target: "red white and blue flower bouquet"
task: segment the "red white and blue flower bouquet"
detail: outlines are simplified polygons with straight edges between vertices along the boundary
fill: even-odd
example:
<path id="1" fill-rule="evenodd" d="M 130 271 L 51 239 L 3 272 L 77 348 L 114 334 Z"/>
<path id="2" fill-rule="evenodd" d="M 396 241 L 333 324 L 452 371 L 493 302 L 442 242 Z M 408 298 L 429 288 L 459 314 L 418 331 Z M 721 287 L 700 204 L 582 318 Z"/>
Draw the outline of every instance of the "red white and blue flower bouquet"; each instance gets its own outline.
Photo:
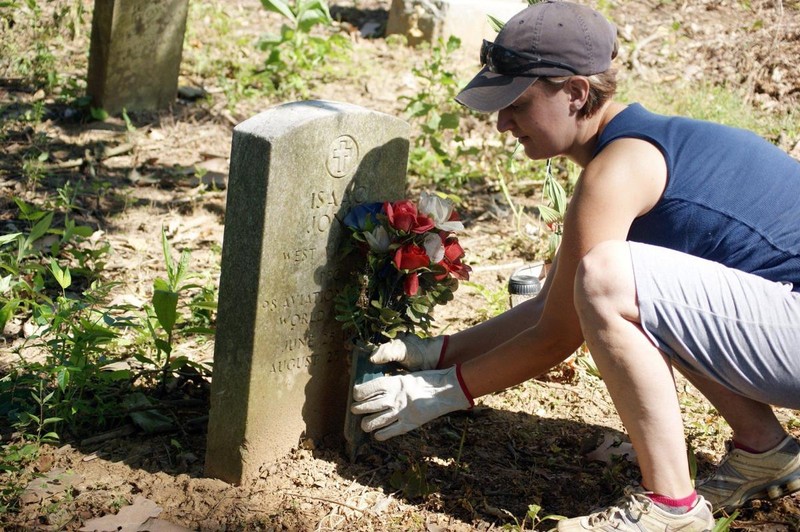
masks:
<path id="1" fill-rule="evenodd" d="M 361 265 L 352 281 L 338 295 L 336 303 L 337 320 L 341 321 L 345 330 L 354 339 L 367 344 L 378 344 L 395 337 L 399 333 L 428 334 L 434 307 L 452 300 L 459 281 L 469 279 L 470 267 L 462 262 L 464 252 L 455 233 L 464 229 L 451 200 L 436 195 L 423 192 L 418 204 L 408 200 L 392 202 L 361 204 L 352 208 L 343 221 L 351 236 L 344 251 L 359 254 Z"/>
<path id="2" fill-rule="evenodd" d="M 433 321 L 432 313 L 435 307 L 450 301 L 461 280 L 469 280 L 470 267 L 463 262 L 464 252 L 455 233 L 464 229 L 452 201 L 438 195 L 423 192 L 417 205 L 409 200 L 355 205 L 342 221 L 350 233 L 344 249 L 358 264 L 351 281 L 344 286 L 335 301 L 336 319 L 342 323 L 344 331 L 353 341 L 350 364 L 350 387 L 378 377 L 394 369 L 387 366 L 377 366 L 368 361 L 375 345 L 391 340 L 401 332 L 427 336 Z M 349 400 L 345 430 L 350 458 L 354 460 L 364 436 L 358 426 L 358 419 L 349 413 Z"/>

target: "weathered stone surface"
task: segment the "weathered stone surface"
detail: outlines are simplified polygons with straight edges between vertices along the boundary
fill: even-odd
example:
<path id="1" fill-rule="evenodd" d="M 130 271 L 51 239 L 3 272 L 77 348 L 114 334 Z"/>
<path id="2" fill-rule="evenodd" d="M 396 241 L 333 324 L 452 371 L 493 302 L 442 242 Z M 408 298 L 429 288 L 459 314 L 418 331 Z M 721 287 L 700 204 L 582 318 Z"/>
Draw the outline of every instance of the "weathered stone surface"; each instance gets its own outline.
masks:
<path id="1" fill-rule="evenodd" d="M 129 111 L 140 110 L 156 110 L 168 107 L 175 100 L 189 0 L 95 0 L 92 27 L 88 76 L 88 93 L 95 107 L 101 107 L 111 114 L 117 114 L 124 108 Z"/>
<path id="2" fill-rule="evenodd" d="M 524 0 L 393 0 L 387 23 L 386 34 L 405 34 L 410 45 L 415 45 L 425 41 L 431 43 L 440 38 L 447 40 L 451 35 L 461 38 L 463 49 L 478 52 L 483 39 L 494 40 L 496 33 L 489 22 L 490 15 L 504 22 L 529 4 Z"/>
<path id="3" fill-rule="evenodd" d="M 335 321 L 333 298 L 349 270 L 337 252 L 344 230 L 338 221 L 354 203 L 401 199 L 405 192 L 409 126 L 400 119 L 352 105 L 333 102 L 315 101 L 282 105 L 255 116 L 234 128 L 224 238 L 207 453 L 205 474 L 236 484 L 257 477 L 262 465 L 288 453 L 304 435 L 318 442 L 331 434 L 341 444 L 348 391 L 347 352 L 339 323 Z"/>

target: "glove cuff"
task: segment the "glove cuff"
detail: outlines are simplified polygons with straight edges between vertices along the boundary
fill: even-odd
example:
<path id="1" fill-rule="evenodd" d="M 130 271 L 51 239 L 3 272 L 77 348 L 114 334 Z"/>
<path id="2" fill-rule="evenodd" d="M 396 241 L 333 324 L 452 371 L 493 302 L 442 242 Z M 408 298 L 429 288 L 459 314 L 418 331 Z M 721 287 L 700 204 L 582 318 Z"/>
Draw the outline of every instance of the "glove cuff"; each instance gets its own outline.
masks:
<path id="1" fill-rule="evenodd" d="M 456 364 L 456 376 L 462 392 L 466 398 L 469 402 L 469 407 L 470 409 L 474 407 L 474 400 L 472 395 L 466 385 L 464 380 L 462 376 L 461 368 L 461 364 Z"/>
<path id="2" fill-rule="evenodd" d="M 433 369 L 442 369 L 442 364 L 444 360 L 445 353 L 449 343 L 450 335 L 443 335 L 443 341 L 442 345 L 437 362 Z"/>

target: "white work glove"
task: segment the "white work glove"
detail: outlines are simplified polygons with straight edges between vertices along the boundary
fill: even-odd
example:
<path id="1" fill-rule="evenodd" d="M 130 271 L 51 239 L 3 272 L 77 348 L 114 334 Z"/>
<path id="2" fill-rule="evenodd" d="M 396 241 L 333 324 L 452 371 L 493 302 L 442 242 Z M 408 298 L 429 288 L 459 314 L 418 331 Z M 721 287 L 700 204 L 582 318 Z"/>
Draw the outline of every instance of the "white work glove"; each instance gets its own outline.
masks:
<path id="1" fill-rule="evenodd" d="M 376 431 L 375 438 L 380 441 L 408 432 L 435 418 L 453 411 L 471 408 L 474 403 L 460 376 L 460 366 L 454 366 L 443 370 L 432 370 L 408 374 L 382 377 L 354 386 L 351 412 L 357 415 L 372 414 L 362 418 L 361 427 L 366 432 Z"/>
<path id="2" fill-rule="evenodd" d="M 446 348 L 449 336 L 440 336 L 425 338 L 421 338 L 413 334 L 399 334 L 397 338 L 379 346 L 370 356 L 370 362 L 378 365 L 395 361 L 410 371 L 436 369 Z"/>

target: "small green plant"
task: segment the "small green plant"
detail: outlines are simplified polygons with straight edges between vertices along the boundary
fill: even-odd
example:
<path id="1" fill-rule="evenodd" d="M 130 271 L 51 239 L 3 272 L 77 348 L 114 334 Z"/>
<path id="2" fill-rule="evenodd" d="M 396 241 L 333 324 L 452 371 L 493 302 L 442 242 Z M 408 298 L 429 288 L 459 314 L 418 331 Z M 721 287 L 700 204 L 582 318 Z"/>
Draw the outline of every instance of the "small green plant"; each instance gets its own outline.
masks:
<path id="1" fill-rule="evenodd" d="M 739 515 L 739 511 L 737 509 L 734 513 L 729 516 L 722 517 L 716 520 L 714 528 L 713 527 L 712 532 L 728 532 L 732 524 Z"/>
<path id="2" fill-rule="evenodd" d="M 37 457 L 39 452 L 39 445 L 25 440 L 13 441 L 0 446 L 0 494 L 0 516 L 12 511 L 16 507 L 19 495 L 24 491 L 25 485 L 21 476 L 24 467 Z M 2 394 L 2 381 L 0 381 L 0 394 Z"/>
<path id="3" fill-rule="evenodd" d="M 400 456 L 400 461 L 408 462 L 403 469 L 399 469 L 394 471 L 389 480 L 391 486 L 396 489 L 401 491 L 405 497 L 413 499 L 427 496 L 435 491 L 435 488 L 429 483 L 427 465 L 425 462 L 418 462 L 406 456 Z"/>
<path id="4" fill-rule="evenodd" d="M 136 358 L 141 362 L 153 365 L 160 368 L 160 385 L 163 390 L 171 374 L 182 369 L 186 365 L 198 366 L 184 356 L 172 357 L 175 344 L 176 325 L 180 319 L 179 304 L 181 296 L 191 290 L 201 290 L 188 304 L 195 320 L 211 322 L 210 313 L 216 308 L 214 291 L 186 281 L 196 276 L 187 270 L 191 256 L 188 250 L 183 250 L 177 262 L 173 259 L 170 245 L 163 227 L 161 234 L 162 250 L 166 269 L 167 279 L 159 278 L 154 281 L 151 305 L 147 310 L 147 318 L 145 322 L 156 349 L 155 359 L 140 353 Z M 211 334 L 213 331 L 207 323 L 185 329 L 183 333 Z M 199 365 L 196 369 L 203 370 Z"/>
<path id="5" fill-rule="evenodd" d="M 59 6 L 47 10 L 47 17 L 42 6 L 45 2 L 34 0 L 7 0 L 0 2 L 0 31 L 4 32 L 11 31 L 11 20 L 13 20 L 13 32 L 26 32 L 31 35 L 32 49 L 18 50 L 13 40 L 4 51 L 4 57 L 0 61 L 0 68 L 6 66 L 15 74 L 50 93 L 63 81 L 59 75 L 58 59 L 52 50 L 59 49 L 65 36 L 74 39 L 80 33 L 85 13 L 84 2 L 64 2 Z"/>
<path id="6" fill-rule="evenodd" d="M 410 173 L 417 176 L 423 184 L 431 185 L 441 190 L 454 190 L 465 183 L 470 177 L 470 167 L 462 162 L 468 156 L 478 156 L 478 147 L 466 147 L 460 128 L 462 115 L 466 112 L 453 100 L 460 88 L 455 74 L 448 66 L 452 59 L 452 54 L 461 47 L 461 40 L 452 35 L 446 43 L 440 39 L 431 49 L 430 57 L 423 62 L 422 66 L 411 69 L 423 89 L 412 96 L 401 96 L 407 102 L 404 111 L 412 122 L 419 128 L 419 133 L 414 137 L 409 164 Z"/>
<path id="7" fill-rule="evenodd" d="M 482 284 L 471 281 L 463 281 L 463 284 L 472 288 L 484 299 L 485 305 L 477 310 L 475 319 L 479 321 L 487 320 L 504 312 L 509 309 L 509 295 L 507 289 L 503 286 L 496 289 L 491 289 Z"/>
<path id="8" fill-rule="evenodd" d="M 566 519 L 566 517 L 558 515 L 551 514 L 543 516 L 539 515 L 543 508 L 539 505 L 535 504 L 531 504 L 521 522 L 514 518 L 515 522 L 514 524 L 506 524 L 501 528 L 504 530 L 518 531 L 531 530 L 539 530 L 541 529 L 539 525 L 546 521 L 551 520 L 557 521 Z M 530 520 L 530 528 L 526 528 L 529 520 Z"/>
<path id="9" fill-rule="evenodd" d="M 260 0 L 265 8 L 282 16 L 284 20 L 279 34 L 266 35 L 259 42 L 260 49 L 268 53 L 264 73 L 269 79 L 275 91 L 281 95 L 307 98 L 310 92 L 310 80 L 318 77 L 320 73 L 330 72 L 330 60 L 344 57 L 342 51 L 349 48 L 350 42 L 341 33 L 325 36 L 312 34 L 312 30 L 319 26 L 330 27 L 333 21 L 327 3 L 323 0 Z"/>
<path id="10" fill-rule="evenodd" d="M 551 261 L 553 260 L 560 244 L 563 231 L 563 223 L 566 212 L 568 199 L 566 190 L 552 173 L 551 160 L 548 159 L 545 172 L 545 178 L 543 188 L 543 199 L 545 203 L 538 206 L 540 215 L 551 231 L 549 240 L 548 255 L 546 260 Z"/>

